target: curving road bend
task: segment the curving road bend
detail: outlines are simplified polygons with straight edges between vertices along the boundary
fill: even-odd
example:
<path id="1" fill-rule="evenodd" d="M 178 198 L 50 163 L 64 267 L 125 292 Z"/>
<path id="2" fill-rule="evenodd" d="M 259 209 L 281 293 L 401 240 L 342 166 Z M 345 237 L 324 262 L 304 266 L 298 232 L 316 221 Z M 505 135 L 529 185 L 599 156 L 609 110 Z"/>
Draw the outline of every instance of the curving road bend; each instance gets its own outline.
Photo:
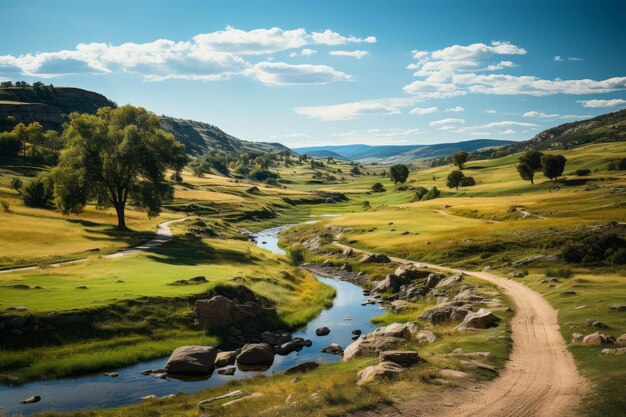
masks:
<path id="1" fill-rule="evenodd" d="M 419 263 L 433 269 L 456 273 L 465 273 L 498 285 L 513 302 L 515 306 L 515 314 L 512 320 L 513 349 L 505 369 L 498 378 L 482 385 L 480 390 L 464 396 L 455 406 L 428 412 L 428 416 L 455 417 L 477 416 L 484 417 L 536 417 L 574 416 L 580 400 L 587 390 L 587 382 L 578 372 L 573 357 L 566 347 L 566 343 L 560 333 L 557 318 L 557 311 L 538 293 L 518 282 L 504 278 L 493 273 L 470 271 L 430 264 Z M 400 405 L 395 411 L 396 415 L 422 415 L 412 406 L 404 407 Z M 391 257 L 391 261 L 403 264 L 418 263 L 404 259 Z M 347 250 L 348 246 L 335 242 L 337 246 Z M 370 252 L 351 248 L 356 252 L 366 254 Z"/>

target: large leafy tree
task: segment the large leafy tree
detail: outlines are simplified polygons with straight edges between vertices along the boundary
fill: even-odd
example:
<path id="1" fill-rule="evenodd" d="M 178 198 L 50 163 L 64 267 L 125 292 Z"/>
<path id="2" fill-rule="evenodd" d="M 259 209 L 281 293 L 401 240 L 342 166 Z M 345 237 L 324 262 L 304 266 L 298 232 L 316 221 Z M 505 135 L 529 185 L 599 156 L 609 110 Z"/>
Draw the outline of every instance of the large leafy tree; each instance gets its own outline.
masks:
<path id="1" fill-rule="evenodd" d="M 552 155 L 548 154 L 542 156 L 541 161 L 542 165 L 543 173 L 546 177 L 555 181 L 561 176 L 564 170 L 567 159 L 562 155 Z"/>
<path id="2" fill-rule="evenodd" d="M 459 167 L 460 170 L 462 170 L 465 163 L 468 159 L 468 153 L 464 151 L 460 151 L 452 155 L 453 164 Z"/>
<path id="3" fill-rule="evenodd" d="M 534 184 L 534 173 L 542 169 L 542 159 L 543 153 L 539 151 L 535 150 L 531 150 L 526 152 L 520 156 L 518 162 L 517 169 L 522 179 L 527 180 Z"/>
<path id="4" fill-rule="evenodd" d="M 150 217 L 159 215 L 162 203 L 173 197 L 173 187 L 165 178 L 167 168 L 180 171 L 187 161 L 182 144 L 174 140 L 173 136 L 161 130 L 159 118 L 145 109 L 131 106 L 124 106 L 116 109 L 107 107 L 99 109 L 96 115 L 74 113 L 70 115 L 70 121 L 62 134 L 67 145 L 62 152 L 58 166 L 53 171 L 55 197 L 56 206 L 64 213 L 79 213 L 89 201 L 95 200 L 100 208 L 113 206 L 117 213 L 118 229 L 126 229 L 125 208 L 128 202 L 146 211 Z"/>
<path id="5" fill-rule="evenodd" d="M 389 175 L 390 179 L 395 183 L 393 184 L 401 183 L 405 183 L 408 178 L 409 174 L 409 170 L 407 166 L 402 164 L 394 165 L 389 169 Z"/>
<path id="6" fill-rule="evenodd" d="M 466 178 L 463 172 L 459 170 L 455 170 L 450 173 L 447 178 L 447 184 L 448 188 L 456 188 L 457 191 L 460 185 L 462 185 L 464 179 Z"/>

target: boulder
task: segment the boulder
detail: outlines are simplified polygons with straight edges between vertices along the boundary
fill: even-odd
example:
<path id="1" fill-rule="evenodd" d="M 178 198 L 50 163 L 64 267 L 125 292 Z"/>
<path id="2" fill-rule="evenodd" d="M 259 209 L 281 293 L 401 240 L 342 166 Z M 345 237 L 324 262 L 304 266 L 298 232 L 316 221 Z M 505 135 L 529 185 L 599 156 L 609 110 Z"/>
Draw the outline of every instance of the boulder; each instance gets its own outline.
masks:
<path id="1" fill-rule="evenodd" d="M 379 281 L 375 288 L 371 292 L 387 292 L 389 291 L 393 293 L 397 293 L 400 289 L 400 287 L 408 282 L 408 279 L 394 274 L 388 274 L 383 280 Z"/>
<path id="2" fill-rule="evenodd" d="M 322 267 L 331 267 L 331 268 L 335 266 L 332 260 L 328 259 L 327 259 L 322 263 Z"/>
<path id="3" fill-rule="evenodd" d="M 236 359 L 240 352 L 240 349 L 233 351 L 223 351 L 217 353 L 215 363 L 215 367 L 220 368 L 228 366 L 234 365 Z"/>
<path id="4" fill-rule="evenodd" d="M 426 278 L 431 272 L 418 269 L 415 264 L 407 264 L 399 266 L 394 272 L 394 275 L 396 275 L 409 280 L 409 281 L 414 280 Z"/>
<path id="5" fill-rule="evenodd" d="M 601 352 L 601 354 L 606 355 L 622 355 L 626 354 L 626 347 L 621 347 L 619 348 L 608 349 L 603 349 Z"/>
<path id="6" fill-rule="evenodd" d="M 585 319 L 585 325 L 590 327 L 594 327 L 602 329 L 608 329 L 609 327 L 605 324 L 599 321 L 591 319 L 587 319 L 586 321 Z"/>
<path id="7" fill-rule="evenodd" d="M 343 250 L 343 256 L 348 257 L 346 258 L 353 256 L 354 252 L 355 251 L 351 248 L 347 248 Z"/>
<path id="8" fill-rule="evenodd" d="M 41 399 L 41 397 L 39 396 L 34 396 L 21 401 L 21 404 L 30 404 L 39 402 Z"/>
<path id="9" fill-rule="evenodd" d="M 616 343 L 620 346 L 626 346 L 626 334 L 623 334 L 617 338 Z"/>
<path id="10" fill-rule="evenodd" d="M 626 304 L 614 304 L 609 307 L 610 310 L 615 311 L 626 311 Z"/>
<path id="11" fill-rule="evenodd" d="M 488 371 L 496 374 L 500 374 L 497 368 L 491 365 L 485 364 L 481 362 L 473 361 L 467 361 L 461 360 L 460 363 L 462 366 L 475 369 L 479 369 Z"/>
<path id="12" fill-rule="evenodd" d="M 235 304 L 234 302 L 226 297 L 218 295 L 208 299 L 204 299 L 196 300 L 195 305 L 195 311 L 201 324 L 213 328 L 221 328 L 228 327 L 234 324 L 234 316 L 233 312 Z"/>
<path id="13" fill-rule="evenodd" d="M 274 352 L 271 346 L 265 343 L 257 343 L 253 344 L 246 344 L 242 349 L 236 359 L 237 364 L 246 365 L 263 365 L 272 364 L 274 360 Z"/>
<path id="14" fill-rule="evenodd" d="M 323 327 L 316 329 L 316 331 L 315 332 L 317 336 L 325 336 L 329 334 L 330 333 L 330 329 L 327 327 Z"/>
<path id="15" fill-rule="evenodd" d="M 361 263 L 389 263 L 391 262 L 390 258 L 383 254 L 366 254 L 358 261 Z"/>
<path id="16" fill-rule="evenodd" d="M 391 362 L 382 362 L 376 365 L 368 367 L 360 371 L 357 375 L 357 384 L 362 385 L 376 381 L 394 378 L 404 371 L 404 367 Z"/>
<path id="17" fill-rule="evenodd" d="M 574 332 L 571 336 L 571 342 L 574 343 L 582 342 L 583 339 L 585 335 L 582 335 L 584 334 Z"/>
<path id="18" fill-rule="evenodd" d="M 431 343 L 435 341 L 436 340 L 436 336 L 430 331 L 426 330 L 421 330 L 416 334 L 415 338 L 418 343 Z"/>
<path id="19" fill-rule="evenodd" d="M 589 345 L 597 346 L 605 344 L 615 344 L 615 339 L 611 336 L 605 334 L 603 333 L 597 332 L 585 336 L 582 341 L 584 344 Z"/>
<path id="20" fill-rule="evenodd" d="M 391 362 L 404 367 L 409 367 L 414 365 L 420 362 L 420 358 L 417 352 L 413 351 L 384 351 L 379 354 L 379 360 L 382 362 Z"/>
<path id="21" fill-rule="evenodd" d="M 442 275 L 436 273 L 432 273 L 427 276 L 427 277 L 424 283 L 425 287 L 428 288 L 432 288 L 436 287 L 439 282 L 444 278 Z"/>
<path id="22" fill-rule="evenodd" d="M 179 375 L 202 375 L 209 374 L 213 371 L 217 354 L 217 350 L 213 347 L 209 346 L 184 346 L 178 348 L 172 353 L 167 362 L 165 369 L 168 374 Z"/>
<path id="23" fill-rule="evenodd" d="M 273 351 L 277 354 L 282 355 L 287 355 L 295 351 L 300 351 L 305 347 L 306 343 L 305 339 L 297 337 L 282 346 L 275 346 Z"/>
<path id="24" fill-rule="evenodd" d="M 262 342 L 273 346 L 280 345 L 284 343 L 288 342 L 292 339 L 292 335 L 288 332 L 278 331 L 266 331 L 261 334 L 261 338 Z"/>
<path id="25" fill-rule="evenodd" d="M 470 311 L 466 308 L 457 306 L 455 303 L 447 303 L 424 312 L 418 317 L 422 320 L 428 321 L 433 324 L 441 324 L 458 320 L 463 320 Z"/>
<path id="26" fill-rule="evenodd" d="M 496 326 L 501 319 L 495 315 L 490 311 L 486 309 L 481 309 L 477 312 L 467 314 L 463 320 L 463 322 L 454 328 L 460 331 L 470 329 L 484 329 Z"/>
<path id="27" fill-rule="evenodd" d="M 363 335 L 345 348 L 343 360 L 348 360 L 352 358 L 377 355 L 382 351 L 396 348 L 412 339 L 417 332 L 416 326 L 411 323 L 393 323 L 387 326 L 379 328 L 373 332 Z"/>
<path id="28" fill-rule="evenodd" d="M 437 284 L 436 283 L 436 288 L 439 288 L 451 285 L 462 281 L 464 276 L 463 272 L 460 274 L 451 276 L 446 278 L 442 280 Z"/>
<path id="29" fill-rule="evenodd" d="M 292 367 L 286 370 L 284 374 L 289 375 L 297 373 L 306 373 L 318 368 L 319 364 L 315 362 L 306 362 L 299 364 Z"/>
<path id="30" fill-rule="evenodd" d="M 337 344 L 336 343 L 332 343 L 326 347 L 321 350 L 322 353 L 329 353 L 331 354 L 342 355 L 344 352 L 343 348 Z"/>

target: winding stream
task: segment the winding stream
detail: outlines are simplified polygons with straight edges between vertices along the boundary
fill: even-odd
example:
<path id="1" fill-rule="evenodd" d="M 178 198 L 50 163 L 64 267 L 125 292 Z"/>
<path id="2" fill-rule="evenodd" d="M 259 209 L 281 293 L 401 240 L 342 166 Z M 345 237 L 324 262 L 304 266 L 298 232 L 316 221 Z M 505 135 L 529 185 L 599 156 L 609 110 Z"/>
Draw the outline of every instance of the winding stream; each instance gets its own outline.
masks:
<path id="1" fill-rule="evenodd" d="M 321 353 L 321 349 L 332 343 L 345 347 L 352 342 L 352 330 L 358 329 L 365 333 L 375 330 L 370 320 L 381 313 L 380 307 L 376 305 L 360 306 L 363 300 L 362 289 L 354 284 L 316 275 L 318 280 L 336 288 L 336 297 L 331 308 L 327 309 L 301 329 L 293 333 L 294 337 L 299 336 L 313 340 L 312 346 L 285 356 L 276 355 L 273 365 L 269 370 L 262 372 L 244 372 L 237 370 L 234 376 L 225 376 L 214 373 L 210 378 L 200 381 L 183 381 L 171 378 L 165 379 L 141 375 L 141 371 L 147 369 L 156 369 L 164 367 L 167 357 L 141 362 L 131 366 L 109 370 L 120 374 L 115 378 L 103 376 L 102 373 L 74 378 L 34 382 L 17 386 L 0 386 L 0 411 L 8 415 L 19 414 L 26 415 L 45 410 L 70 411 L 94 408 L 105 408 L 139 403 L 142 396 L 155 395 L 159 397 L 180 392 L 192 393 L 207 388 L 221 385 L 231 380 L 247 378 L 262 374 L 270 375 L 281 372 L 297 364 L 308 361 L 315 361 L 320 363 L 340 361 L 341 357 L 336 355 Z M 285 226 L 265 230 L 255 234 L 257 245 L 274 253 L 285 254 L 278 245 L 278 235 Z M 35 395 L 41 396 L 41 401 L 35 404 L 21 405 L 20 401 Z M 329 327 L 332 332 L 327 336 L 315 336 L 315 329 L 323 326 Z"/>

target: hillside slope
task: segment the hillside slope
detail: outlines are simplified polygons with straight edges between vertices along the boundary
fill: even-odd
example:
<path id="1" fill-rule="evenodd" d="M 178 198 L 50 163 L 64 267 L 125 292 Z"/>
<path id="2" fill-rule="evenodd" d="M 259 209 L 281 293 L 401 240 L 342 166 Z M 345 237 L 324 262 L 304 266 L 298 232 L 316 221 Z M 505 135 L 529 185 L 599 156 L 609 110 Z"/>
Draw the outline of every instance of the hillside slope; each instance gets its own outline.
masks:
<path id="1" fill-rule="evenodd" d="M 475 152 L 471 159 L 481 159 L 485 157 L 500 157 L 528 150 L 556 150 L 571 149 L 585 144 L 622 141 L 626 141 L 626 109 L 615 112 L 601 115 L 590 119 L 563 124 L 546 130 L 539 133 L 530 140 L 518 142 L 502 147 L 496 150 L 482 151 Z"/>
<path id="2" fill-rule="evenodd" d="M 47 87 L 35 88 L 30 87 L 6 87 L 0 88 L 0 131 L 11 129 L 18 122 L 28 123 L 38 121 L 47 129 L 60 130 L 70 113 L 75 112 L 95 114 L 100 107 L 118 107 L 115 102 L 98 93 L 77 88 L 65 87 Z M 176 119 L 165 115 L 162 118 L 162 128 L 166 131 L 171 133 L 181 142 L 185 144 L 187 153 L 194 154 L 201 154 L 209 149 L 230 152 L 256 151 L 261 152 L 284 151 L 289 149 L 276 143 L 252 142 L 240 140 L 224 132 L 217 127 L 206 123 L 189 120 Z M 10 116 L 16 120 L 9 120 Z"/>

